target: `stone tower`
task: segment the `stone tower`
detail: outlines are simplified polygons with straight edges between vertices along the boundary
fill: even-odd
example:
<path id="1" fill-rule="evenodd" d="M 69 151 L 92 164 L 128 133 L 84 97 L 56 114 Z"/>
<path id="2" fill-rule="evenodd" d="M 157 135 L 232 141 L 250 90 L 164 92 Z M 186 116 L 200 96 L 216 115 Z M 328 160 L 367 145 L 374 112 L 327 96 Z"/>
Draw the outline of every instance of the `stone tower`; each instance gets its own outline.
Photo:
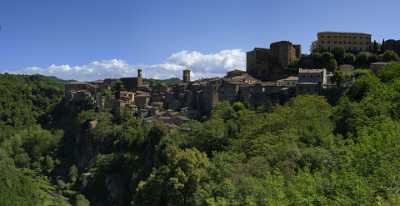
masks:
<path id="1" fill-rule="evenodd" d="M 142 69 L 138 69 L 138 71 L 136 72 L 138 72 L 137 76 L 138 78 L 142 78 Z"/>
<path id="2" fill-rule="evenodd" d="M 297 59 L 297 53 L 301 53 L 301 51 L 296 51 L 301 48 L 296 48 L 291 42 L 287 41 L 279 41 L 281 42 L 277 42 L 271 43 L 270 48 L 273 56 L 278 59 L 280 63 L 284 68 L 285 69 L 287 69 L 289 65 Z"/>
<path id="3" fill-rule="evenodd" d="M 137 73 L 138 71 L 136 83 L 136 87 L 142 86 L 143 84 L 143 78 L 142 69 L 138 69 Z"/>
<path id="4" fill-rule="evenodd" d="M 247 73 L 256 78 L 265 81 L 273 81 L 284 78 L 288 75 L 288 67 L 296 60 L 301 56 L 301 47 L 298 45 L 294 45 L 288 41 L 282 41 L 278 42 L 270 43 L 270 48 L 255 48 L 253 51 L 247 52 L 246 61 L 246 69 Z"/>
<path id="5" fill-rule="evenodd" d="M 183 69 L 183 82 L 185 83 L 189 83 L 190 81 L 190 77 L 191 71 L 189 69 L 185 69 L 184 71 Z"/>

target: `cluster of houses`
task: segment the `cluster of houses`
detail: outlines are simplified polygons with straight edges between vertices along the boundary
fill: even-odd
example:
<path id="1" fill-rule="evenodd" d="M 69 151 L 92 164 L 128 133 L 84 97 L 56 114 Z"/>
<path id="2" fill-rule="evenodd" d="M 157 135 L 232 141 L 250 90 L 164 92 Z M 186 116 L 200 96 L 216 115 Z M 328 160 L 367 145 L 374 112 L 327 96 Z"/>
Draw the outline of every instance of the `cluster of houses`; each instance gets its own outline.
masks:
<path id="1" fill-rule="evenodd" d="M 108 79 L 89 82 L 80 82 L 76 81 L 70 82 L 65 85 L 65 97 L 68 102 L 79 102 L 86 101 L 93 105 L 100 111 L 119 111 L 122 109 L 126 109 L 134 115 L 143 117 L 145 122 L 151 123 L 155 121 L 161 121 L 170 126 L 177 126 L 189 120 L 188 117 L 206 115 L 219 103 L 225 101 L 232 102 L 241 101 L 249 106 L 254 108 L 268 104 L 272 104 L 281 103 L 298 94 L 312 93 L 317 94 L 323 89 L 330 86 L 329 76 L 325 69 L 298 69 L 298 75 L 288 76 L 282 79 L 275 81 L 262 81 L 241 70 L 234 70 L 227 73 L 225 77 L 202 79 L 194 81 L 190 81 L 190 70 L 184 70 L 183 75 L 184 77 L 182 82 L 170 85 L 158 85 L 152 87 L 145 83 L 142 76 L 142 70 L 138 69 L 138 77 L 115 79 Z M 117 91 L 113 91 L 113 86 L 118 80 L 123 86 Z"/>
<path id="2" fill-rule="evenodd" d="M 170 126 L 177 126 L 189 120 L 188 117 L 200 117 L 208 114 L 220 102 L 233 102 L 240 101 L 252 108 L 284 102 L 296 95 L 309 94 L 318 94 L 322 91 L 337 86 L 333 81 L 333 74 L 324 69 L 309 69 L 299 68 L 294 71 L 288 67 L 301 56 L 301 47 L 286 41 L 271 43 L 270 49 L 257 48 L 247 53 L 246 71 L 240 70 L 227 71 L 227 76 L 190 81 L 191 70 L 187 69 L 183 70 L 183 81 L 175 84 L 151 86 L 143 79 L 142 70 L 138 69 L 137 77 L 129 77 L 117 79 L 107 79 L 90 82 L 81 82 L 75 81 L 65 84 L 65 99 L 70 102 L 79 102 L 86 101 L 93 105 L 100 111 L 119 111 L 125 109 L 134 115 L 142 117 L 146 123 L 151 123 L 157 121 L 161 121 Z M 377 71 L 382 68 L 382 64 L 370 65 Z M 349 65 L 342 65 L 339 69 L 348 70 L 353 68 Z M 123 86 L 115 87 L 117 82 Z"/>

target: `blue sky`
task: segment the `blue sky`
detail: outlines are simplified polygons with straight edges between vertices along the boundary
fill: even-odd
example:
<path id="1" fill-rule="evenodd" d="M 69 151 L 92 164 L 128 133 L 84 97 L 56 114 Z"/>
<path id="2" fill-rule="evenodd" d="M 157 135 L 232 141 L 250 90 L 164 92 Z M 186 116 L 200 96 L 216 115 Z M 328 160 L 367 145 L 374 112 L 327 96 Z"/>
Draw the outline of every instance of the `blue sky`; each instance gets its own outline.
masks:
<path id="1" fill-rule="evenodd" d="M 138 66 L 144 67 L 148 77 L 156 77 L 163 78 L 180 75 L 180 70 L 185 66 L 193 67 L 195 75 L 201 76 L 220 75 L 227 70 L 244 66 L 244 53 L 254 47 L 263 47 L 273 41 L 286 40 L 302 44 L 303 51 L 307 52 L 318 31 L 351 31 L 372 33 L 373 38 L 380 41 L 384 38 L 400 39 L 400 27 L 398 26 L 400 1 L 394 0 L 238 0 L 84 0 L 0 0 L 0 72 L 32 73 L 37 72 L 49 75 L 55 75 L 62 78 L 93 79 L 109 76 L 122 76 L 131 75 Z"/>

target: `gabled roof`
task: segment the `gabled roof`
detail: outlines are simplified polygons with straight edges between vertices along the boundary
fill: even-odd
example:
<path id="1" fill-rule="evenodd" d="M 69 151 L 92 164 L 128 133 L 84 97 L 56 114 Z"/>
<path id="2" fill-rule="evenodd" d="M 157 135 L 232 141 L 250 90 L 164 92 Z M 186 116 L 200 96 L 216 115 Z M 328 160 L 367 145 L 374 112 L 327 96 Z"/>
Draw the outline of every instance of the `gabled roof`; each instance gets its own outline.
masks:
<path id="1" fill-rule="evenodd" d="M 246 83 L 246 81 L 259 82 L 259 80 L 253 77 L 247 73 L 243 73 L 243 74 L 235 76 L 229 77 L 227 77 L 223 78 L 223 81 L 225 81 L 229 83 Z"/>

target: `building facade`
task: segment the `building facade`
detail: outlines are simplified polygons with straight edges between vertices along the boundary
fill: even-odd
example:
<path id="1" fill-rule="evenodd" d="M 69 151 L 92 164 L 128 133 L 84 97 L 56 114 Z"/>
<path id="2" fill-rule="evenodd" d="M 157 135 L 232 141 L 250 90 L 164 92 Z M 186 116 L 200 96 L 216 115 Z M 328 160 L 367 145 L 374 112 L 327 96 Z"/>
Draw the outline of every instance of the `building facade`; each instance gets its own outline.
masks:
<path id="1" fill-rule="evenodd" d="M 298 81 L 296 87 L 296 92 L 298 95 L 305 94 L 318 94 L 322 88 L 325 88 L 328 83 L 327 74 L 326 69 L 305 69 L 299 68 L 298 75 Z"/>
<path id="2" fill-rule="evenodd" d="M 272 81 L 284 78 L 287 72 L 288 66 L 301 57 L 301 45 L 295 45 L 288 41 L 281 41 L 279 42 L 275 42 L 271 44 L 269 49 L 267 48 L 255 48 L 254 50 L 247 52 L 246 61 L 246 69 L 247 73 L 256 78 L 265 81 Z"/>
<path id="3" fill-rule="evenodd" d="M 298 48 L 301 46 L 297 45 L 293 45 L 291 42 L 287 41 L 281 41 L 279 42 L 275 42 L 270 45 L 270 49 L 273 57 L 277 58 L 278 59 L 280 64 L 285 68 L 286 68 L 292 63 L 296 60 L 300 58 L 301 57 L 296 55 L 302 52 L 297 52 Z"/>
<path id="4" fill-rule="evenodd" d="M 379 74 L 381 70 L 382 71 L 384 68 L 384 67 L 388 65 L 388 63 L 386 62 L 373 62 L 375 63 L 371 63 L 370 66 L 371 71 L 375 74 Z"/>
<path id="5" fill-rule="evenodd" d="M 124 88 L 129 91 L 136 91 L 137 89 L 138 88 L 143 86 L 144 84 L 142 73 L 142 69 L 138 69 L 137 72 L 138 72 L 137 77 L 128 77 L 120 78 L 120 80 L 123 84 Z"/>
<path id="6" fill-rule="evenodd" d="M 347 51 L 352 51 L 356 52 L 365 51 L 370 51 L 372 44 L 371 38 L 371 34 L 365 33 L 342 32 L 319 32 L 317 35 L 317 40 L 314 45 L 315 49 L 322 50 L 331 51 L 336 48 L 343 48 Z"/>

